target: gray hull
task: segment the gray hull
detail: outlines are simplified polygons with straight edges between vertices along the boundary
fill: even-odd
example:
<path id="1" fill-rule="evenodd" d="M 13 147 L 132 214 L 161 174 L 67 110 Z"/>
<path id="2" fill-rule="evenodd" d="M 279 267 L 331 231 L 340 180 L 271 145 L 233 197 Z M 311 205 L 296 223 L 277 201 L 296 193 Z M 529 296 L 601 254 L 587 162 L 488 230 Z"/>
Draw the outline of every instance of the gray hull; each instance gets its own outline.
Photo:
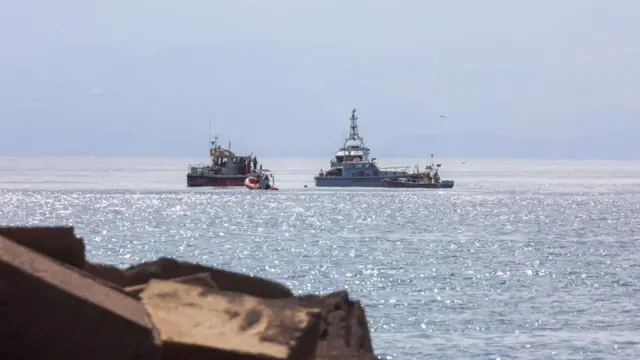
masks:
<path id="1" fill-rule="evenodd" d="M 390 179 L 387 175 L 384 177 L 317 177 L 314 178 L 316 187 L 385 187 L 383 180 Z M 396 179 L 403 178 L 407 178 L 405 177 L 399 177 Z"/>
<path id="2" fill-rule="evenodd" d="M 413 183 L 398 181 L 391 180 L 386 178 L 383 182 L 384 186 L 390 188 L 411 188 L 434 189 L 450 189 L 454 187 L 454 180 L 444 180 L 439 183 L 429 183 L 423 182 Z"/>

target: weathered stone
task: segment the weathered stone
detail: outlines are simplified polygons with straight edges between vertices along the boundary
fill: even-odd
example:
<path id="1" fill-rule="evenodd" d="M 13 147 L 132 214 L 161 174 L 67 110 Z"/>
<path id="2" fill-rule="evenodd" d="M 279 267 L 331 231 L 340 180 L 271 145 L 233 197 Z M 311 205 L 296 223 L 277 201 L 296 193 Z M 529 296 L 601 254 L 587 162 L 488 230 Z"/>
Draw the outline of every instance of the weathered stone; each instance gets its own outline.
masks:
<path id="1" fill-rule="evenodd" d="M 123 270 L 117 267 L 110 265 L 100 264 L 96 264 L 86 261 L 84 270 L 89 273 L 100 278 L 117 285 L 125 288 L 126 279 Z"/>
<path id="2" fill-rule="evenodd" d="M 0 227 L 0 236 L 4 236 L 23 246 L 67 264 L 80 268 L 84 268 L 85 262 L 85 245 L 81 238 L 75 236 L 73 227 Z"/>
<path id="3" fill-rule="evenodd" d="M 203 288 L 217 289 L 217 285 L 213 282 L 209 273 L 201 273 L 178 278 L 169 279 L 169 281 L 190 285 L 199 286 Z M 138 285 L 125 288 L 126 292 L 139 298 L 139 294 L 147 287 L 148 282 L 147 284 Z"/>
<path id="4" fill-rule="evenodd" d="M 308 360 L 314 359 L 318 338 L 320 309 L 309 307 L 302 307 L 287 299 L 263 299 L 239 293 L 209 289 L 162 280 L 151 280 L 140 296 L 163 342 L 163 360 L 188 359 L 192 360 L 207 359 L 264 360 L 285 359 Z"/>
<path id="5" fill-rule="evenodd" d="M 124 284 L 118 284 L 124 287 L 139 285 L 149 282 L 152 279 L 160 279 L 164 280 L 186 276 L 205 272 L 210 274 L 213 281 L 220 290 L 233 291 L 264 298 L 287 298 L 293 296 L 292 292 L 285 286 L 279 283 L 265 279 L 225 270 L 175 260 L 167 258 L 161 258 L 154 261 L 142 263 L 128 268 L 124 270 L 125 280 Z"/>
<path id="6" fill-rule="evenodd" d="M 317 349 L 317 360 L 368 359 L 375 359 L 372 343 L 364 309 L 359 302 L 350 300 L 347 291 L 339 291 L 324 296 L 312 295 L 297 296 L 297 302 L 304 306 L 317 307 L 322 308 L 322 320 L 320 332 L 320 342 Z"/>
<path id="7" fill-rule="evenodd" d="M 10 355 L 7 359 L 91 359 L 95 360 L 132 359 L 158 359 L 159 347 L 153 327 L 142 304 L 134 299 L 96 281 L 80 271 L 29 249 L 0 235 L 0 282 L 4 287 L 4 324 L 1 328 L 0 338 L 6 346 L 3 350 Z"/>

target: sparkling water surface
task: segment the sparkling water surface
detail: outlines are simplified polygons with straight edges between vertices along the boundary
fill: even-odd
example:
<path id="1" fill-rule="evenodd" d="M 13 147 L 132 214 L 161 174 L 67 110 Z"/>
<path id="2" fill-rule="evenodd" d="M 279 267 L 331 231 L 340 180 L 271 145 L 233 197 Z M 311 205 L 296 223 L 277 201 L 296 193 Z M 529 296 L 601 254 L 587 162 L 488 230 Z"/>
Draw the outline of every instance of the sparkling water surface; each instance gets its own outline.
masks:
<path id="1" fill-rule="evenodd" d="M 271 278 L 289 285 L 296 293 L 327 292 L 345 288 L 365 305 L 377 354 L 393 359 L 640 359 L 640 267 L 638 247 L 640 236 L 640 162 L 606 161 L 553 161 L 442 159 L 442 178 L 456 180 L 454 190 L 386 189 L 317 189 L 311 179 L 329 159 L 260 159 L 274 173 L 279 192 L 259 192 L 243 189 L 188 189 L 185 185 L 186 165 L 198 159 L 159 158 L 0 158 L 0 218 L 5 225 L 73 225 L 86 242 L 90 260 L 124 266 L 165 255 Z M 420 159 L 380 159 L 381 166 L 414 165 Z"/>

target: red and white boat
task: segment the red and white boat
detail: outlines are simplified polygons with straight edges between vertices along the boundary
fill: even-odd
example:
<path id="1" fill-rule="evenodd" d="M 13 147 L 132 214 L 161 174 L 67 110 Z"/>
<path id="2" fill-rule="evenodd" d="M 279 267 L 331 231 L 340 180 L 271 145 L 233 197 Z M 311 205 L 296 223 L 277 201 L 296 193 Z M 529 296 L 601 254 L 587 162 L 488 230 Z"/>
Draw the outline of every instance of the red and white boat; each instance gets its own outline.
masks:
<path id="1" fill-rule="evenodd" d="M 223 148 L 217 144 L 218 138 L 211 142 L 210 153 L 211 165 L 189 165 L 187 176 L 187 187 L 202 187 L 207 186 L 216 187 L 245 186 L 245 180 L 250 177 L 257 177 L 262 166 L 258 167 L 258 159 L 254 156 L 237 154 L 231 150 L 230 143 L 228 148 Z"/>
<path id="2" fill-rule="evenodd" d="M 279 190 L 275 185 L 271 184 L 271 180 L 274 180 L 272 175 L 270 180 L 269 174 L 259 174 L 256 176 L 251 176 L 246 179 L 244 183 L 246 187 L 250 190 L 268 190 L 275 191 Z"/>

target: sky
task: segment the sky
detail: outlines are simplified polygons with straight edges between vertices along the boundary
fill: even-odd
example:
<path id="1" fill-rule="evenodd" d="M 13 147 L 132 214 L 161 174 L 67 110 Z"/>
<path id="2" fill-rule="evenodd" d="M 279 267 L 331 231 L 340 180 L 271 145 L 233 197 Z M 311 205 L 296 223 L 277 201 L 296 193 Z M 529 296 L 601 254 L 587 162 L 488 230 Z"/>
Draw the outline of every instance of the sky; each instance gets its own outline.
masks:
<path id="1" fill-rule="evenodd" d="M 455 156 L 603 159 L 640 159 L 640 69 L 640 21 L 640 2 L 631 0 L 449 1 L 412 0 L 236 1 L 100 0 L 6 1 L 0 9 L 0 155 L 50 156 L 69 155 L 118 156 L 208 156 L 209 129 L 236 150 L 268 156 L 331 156 L 343 142 L 352 109 L 357 109 L 361 134 L 374 156 Z"/>

